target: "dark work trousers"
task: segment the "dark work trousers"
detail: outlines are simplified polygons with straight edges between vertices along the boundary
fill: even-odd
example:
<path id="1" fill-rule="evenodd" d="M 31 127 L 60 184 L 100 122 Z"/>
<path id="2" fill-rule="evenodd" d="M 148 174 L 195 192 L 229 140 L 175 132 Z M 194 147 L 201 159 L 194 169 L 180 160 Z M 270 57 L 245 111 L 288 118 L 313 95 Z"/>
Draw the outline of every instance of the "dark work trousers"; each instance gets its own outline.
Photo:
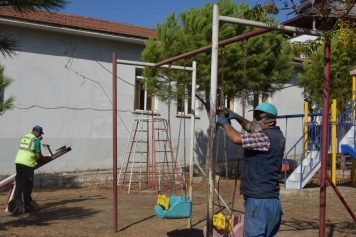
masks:
<path id="1" fill-rule="evenodd" d="M 14 199 L 22 199 L 22 196 L 24 201 L 24 206 L 26 207 L 30 206 L 32 202 L 32 198 L 31 196 L 33 187 L 34 175 L 34 169 L 33 167 L 29 167 L 25 165 L 20 164 L 16 164 L 16 175 L 15 179 L 16 183 L 16 187 L 14 193 Z"/>

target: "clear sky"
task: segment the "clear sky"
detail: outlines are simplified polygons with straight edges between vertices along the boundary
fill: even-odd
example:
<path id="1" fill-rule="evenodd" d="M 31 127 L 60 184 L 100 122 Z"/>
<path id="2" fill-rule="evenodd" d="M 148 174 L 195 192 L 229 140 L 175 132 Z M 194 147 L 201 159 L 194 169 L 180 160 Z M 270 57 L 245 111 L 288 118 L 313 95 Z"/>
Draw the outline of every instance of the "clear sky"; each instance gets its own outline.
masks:
<path id="1" fill-rule="evenodd" d="M 203 6 L 208 2 L 213 3 L 217 0 L 69 0 L 71 1 L 64 10 L 60 12 L 66 13 L 112 21 L 119 22 L 141 26 L 155 28 L 157 23 L 165 22 L 167 16 L 174 11 L 178 13 L 191 8 L 198 8 Z M 257 4 L 264 4 L 266 0 L 247 0 L 243 1 L 246 2 L 253 6 Z M 292 10 L 284 11 L 277 16 L 280 22 L 286 21 L 286 14 Z M 241 0 L 232 0 L 238 3 L 244 2 Z M 280 0 L 275 2 L 281 4 Z"/>

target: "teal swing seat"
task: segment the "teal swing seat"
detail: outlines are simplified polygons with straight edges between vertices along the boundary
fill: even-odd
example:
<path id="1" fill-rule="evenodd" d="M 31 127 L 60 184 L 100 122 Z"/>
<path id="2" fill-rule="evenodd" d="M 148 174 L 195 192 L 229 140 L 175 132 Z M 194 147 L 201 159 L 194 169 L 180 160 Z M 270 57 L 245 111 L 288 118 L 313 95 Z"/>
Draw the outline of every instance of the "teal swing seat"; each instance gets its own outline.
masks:
<path id="1" fill-rule="evenodd" d="M 184 196 L 171 196 L 167 198 L 164 196 L 168 202 L 169 199 L 169 205 L 160 205 L 159 203 L 165 202 L 161 200 L 160 199 L 160 195 L 159 197 L 158 204 L 154 207 L 154 211 L 155 215 L 156 215 L 162 219 L 177 219 L 188 218 L 191 216 L 192 210 L 192 202 L 189 197 L 188 195 Z"/>

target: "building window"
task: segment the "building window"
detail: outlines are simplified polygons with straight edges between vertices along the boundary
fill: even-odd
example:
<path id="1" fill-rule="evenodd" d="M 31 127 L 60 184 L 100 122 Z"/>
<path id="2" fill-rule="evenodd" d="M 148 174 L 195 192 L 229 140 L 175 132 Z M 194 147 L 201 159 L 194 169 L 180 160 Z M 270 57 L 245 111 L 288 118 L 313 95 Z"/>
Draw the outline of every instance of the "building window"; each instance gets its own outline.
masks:
<path id="1" fill-rule="evenodd" d="M 268 102 L 269 100 L 269 94 L 262 93 L 260 94 L 254 94 L 253 102 L 253 106 L 254 108 L 258 106 L 260 103 L 264 102 Z"/>
<path id="2" fill-rule="evenodd" d="M 226 108 L 230 109 L 230 110 L 234 111 L 234 98 L 230 97 L 229 96 L 226 100 L 225 104 Z"/>
<path id="3" fill-rule="evenodd" d="M 190 117 L 192 113 L 191 100 L 191 88 L 187 89 L 186 88 L 185 98 L 182 98 L 182 96 L 179 96 L 177 99 L 177 117 L 185 116 L 186 117 Z M 196 101 L 197 102 L 195 99 L 194 108 L 193 107 L 195 118 L 199 118 L 199 115 L 197 109 Z"/>
<path id="4" fill-rule="evenodd" d="M 142 113 L 149 113 L 155 110 L 155 96 L 153 95 L 148 94 L 143 84 L 142 77 L 142 70 L 136 70 L 135 87 L 135 97 L 134 108 L 135 112 Z"/>
<path id="5" fill-rule="evenodd" d="M 191 90 L 186 90 L 185 96 L 184 97 L 186 98 L 182 98 L 182 96 L 179 96 L 177 100 L 177 115 L 190 114 L 191 114 Z"/>
<path id="6" fill-rule="evenodd" d="M 269 94 L 266 94 L 262 93 L 262 102 L 268 102 Z"/>

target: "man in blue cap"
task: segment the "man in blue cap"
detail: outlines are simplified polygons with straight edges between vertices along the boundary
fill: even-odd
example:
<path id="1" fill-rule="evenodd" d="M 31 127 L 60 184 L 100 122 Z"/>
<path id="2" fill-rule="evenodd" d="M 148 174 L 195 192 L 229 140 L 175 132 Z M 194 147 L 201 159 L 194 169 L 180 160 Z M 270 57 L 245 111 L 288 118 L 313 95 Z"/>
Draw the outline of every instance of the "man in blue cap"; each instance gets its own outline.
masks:
<path id="1" fill-rule="evenodd" d="M 40 140 L 42 139 L 43 129 L 41 126 L 36 125 L 33 128 L 31 133 L 25 135 L 21 138 L 19 150 L 18 150 L 15 161 L 16 169 L 16 175 L 15 179 L 16 183 L 16 187 L 14 193 L 14 200 L 18 202 L 18 203 L 22 203 L 22 197 L 23 199 L 23 204 L 26 212 L 36 211 L 36 205 L 33 205 L 31 194 L 32 194 L 34 175 L 34 169 L 35 163 L 46 163 L 53 159 L 48 156 L 43 156 L 41 152 L 41 145 Z"/>
<path id="2" fill-rule="evenodd" d="M 275 106 L 267 102 L 263 102 L 253 109 L 253 123 L 230 110 L 219 116 L 218 123 L 224 128 L 229 139 L 234 143 L 242 146 L 244 150 L 244 164 L 241 175 L 240 193 L 244 195 L 245 202 L 244 203 L 245 212 L 244 219 L 244 236 L 262 236 L 264 237 L 275 236 L 279 229 L 283 213 L 279 197 L 280 190 L 279 183 L 279 179 L 281 175 L 281 168 L 285 145 L 285 138 L 276 123 L 277 110 Z M 230 119 L 236 119 L 242 127 L 247 133 L 240 133 L 231 126 Z"/>

